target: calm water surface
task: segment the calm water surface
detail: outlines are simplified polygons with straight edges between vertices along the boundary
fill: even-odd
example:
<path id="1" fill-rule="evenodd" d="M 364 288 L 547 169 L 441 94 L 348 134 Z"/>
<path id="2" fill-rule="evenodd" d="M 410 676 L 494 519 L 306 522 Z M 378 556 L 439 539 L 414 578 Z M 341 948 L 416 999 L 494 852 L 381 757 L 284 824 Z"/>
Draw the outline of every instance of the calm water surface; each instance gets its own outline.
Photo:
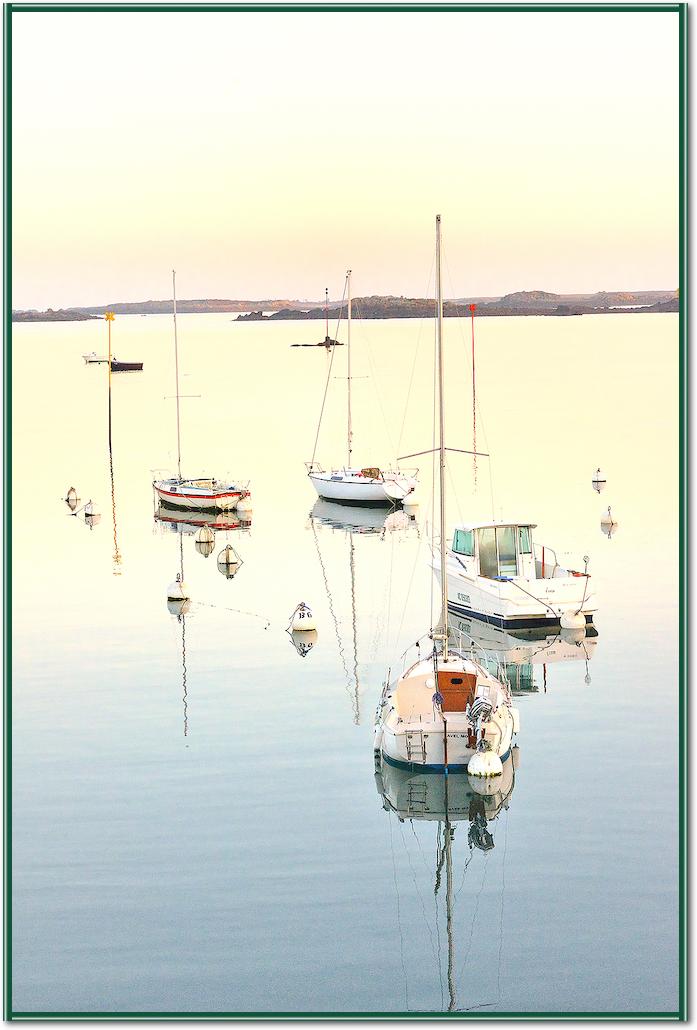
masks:
<path id="1" fill-rule="evenodd" d="M 578 563 L 587 554 L 598 595 L 597 639 L 518 669 L 519 747 L 504 795 L 483 802 L 460 777 L 450 788 L 451 854 L 443 864 L 443 780 L 374 777 L 372 719 L 386 671 L 430 625 L 430 460 L 420 459 L 425 503 L 408 529 L 384 531 L 383 517 L 319 510 L 303 467 L 312 449 L 329 359 L 325 352 L 289 347 L 325 335 L 321 323 L 234 324 L 229 315 L 183 315 L 181 323 L 182 425 L 184 473 L 226 473 L 253 480 L 252 527 L 218 532 L 211 557 L 196 552 L 193 535 L 154 519 L 150 469 L 176 466 L 171 318 L 117 317 L 113 329 L 116 354 L 145 362 L 143 374 L 113 378 L 113 509 L 107 441 L 106 367 L 83 365 L 82 352 L 104 350 L 106 326 L 101 322 L 14 326 L 13 1006 L 18 1011 L 170 1011 L 671 1010 L 677 1009 L 678 323 L 674 315 L 483 319 L 477 324 L 478 443 L 492 458 L 480 458 L 475 492 L 471 459 L 452 456 L 448 520 L 505 515 L 537 522 L 536 538 Z M 407 320 L 355 324 L 354 457 L 371 466 L 432 445 L 433 324 Z M 449 443 L 468 449 L 472 440 L 468 324 L 446 319 Z M 345 460 L 345 349 L 337 351 L 317 457 L 327 465 Z M 311 603 L 320 628 L 316 645 L 302 658 L 284 629 L 299 600 Z M 180 566 L 180 545 L 193 604 L 183 620 L 167 611 L 166 589 Z M 71 484 L 103 514 L 92 529 L 60 500 Z M 244 563 L 230 581 L 218 572 L 215 557 L 226 543 L 233 543 Z M 609 503 L 620 524 L 611 540 L 600 532 L 600 518 Z M 609 485 L 599 498 L 589 483 L 599 464 Z M 453 895 L 448 927 L 447 866 Z"/>

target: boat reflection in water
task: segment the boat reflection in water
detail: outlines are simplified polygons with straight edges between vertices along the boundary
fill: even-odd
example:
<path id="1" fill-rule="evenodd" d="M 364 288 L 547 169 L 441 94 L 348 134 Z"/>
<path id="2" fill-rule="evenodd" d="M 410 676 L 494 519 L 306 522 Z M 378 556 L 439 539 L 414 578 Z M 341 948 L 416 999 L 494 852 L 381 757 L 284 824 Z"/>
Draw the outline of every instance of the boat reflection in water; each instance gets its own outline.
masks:
<path id="1" fill-rule="evenodd" d="M 360 694 L 358 649 L 355 550 L 354 536 L 367 536 L 383 540 L 389 535 L 392 539 L 413 529 L 418 534 L 419 530 L 416 519 L 400 509 L 394 508 L 386 512 L 384 507 L 354 506 L 318 499 L 309 513 L 309 517 L 337 642 L 339 655 L 343 668 L 347 692 L 351 700 L 354 724 L 360 725 Z M 350 583 L 352 638 L 351 670 L 348 664 L 325 564 L 323 559 L 317 530 L 324 527 L 345 535 L 348 540 L 348 563 Z M 296 647 L 300 655 L 306 656 Z"/>
<path id="2" fill-rule="evenodd" d="M 433 887 L 437 905 L 438 896 L 445 893 L 445 920 L 447 955 L 447 1000 L 442 989 L 442 1009 L 449 1012 L 466 1011 L 480 1006 L 473 1004 L 459 1006 L 457 992 L 457 955 L 454 917 L 456 900 L 461 908 L 468 904 L 469 899 L 463 895 L 464 875 L 470 863 L 484 858 L 479 853 L 492 851 L 496 845 L 495 835 L 499 816 L 508 809 L 515 784 L 516 771 L 519 764 L 519 748 L 515 745 L 504 762 L 502 774 L 492 778 L 470 777 L 466 771 L 446 774 L 398 767 L 378 758 L 375 779 L 384 810 L 401 823 L 436 822 L 435 833 L 436 852 L 433 867 Z M 429 853 L 429 845 L 424 846 L 423 837 L 432 831 L 419 827 L 419 852 L 422 857 Z M 437 925 L 435 937 L 439 970 L 441 966 L 441 936 Z M 459 872 L 457 893 L 453 891 L 454 872 Z M 470 940 L 476 912 L 466 920 L 470 926 Z M 458 860 L 455 856 L 456 843 L 460 845 Z M 418 830 L 412 825 L 415 837 Z M 446 887 L 443 892 L 443 873 Z"/>
<path id="3" fill-rule="evenodd" d="M 585 683 L 590 684 L 591 680 L 588 666 L 598 642 L 598 631 L 591 625 L 578 629 L 549 631 L 544 628 L 505 630 L 476 619 L 468 619 L 449 612 L 448 621 L 454 645 L 463 648 L 474 648 L 477 659 L 493 674 L 507 679 L 513 695 L 538 692 L 540 688 L 536 680 L 541 678 L 543 690 L 547 689 L 547 665 L 583 661 L 585 665 Z"/>
<path id="4" fill-rule="evenodd" d="M 248 529 L 251 525 L 251 513 L 238 514 L 231 512 L 194 512 L 170 507 L 160 502 L 156 506 L 154 514 L 155 522 L 172 531 L 188 535 L 194 535 L 201 527 L 209 527 L 214 533 Z"/>

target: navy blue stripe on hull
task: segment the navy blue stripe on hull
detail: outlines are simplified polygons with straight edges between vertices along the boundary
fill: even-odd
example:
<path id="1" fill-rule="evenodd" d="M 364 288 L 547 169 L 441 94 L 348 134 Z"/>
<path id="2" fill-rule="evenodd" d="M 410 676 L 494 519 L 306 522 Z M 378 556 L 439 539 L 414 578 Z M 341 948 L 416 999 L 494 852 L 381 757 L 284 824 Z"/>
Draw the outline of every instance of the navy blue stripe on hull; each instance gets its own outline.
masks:
<path id="1" fill-rule="evenodd" d="M 409 762 L 405 762 L 388 756 L 383 750 L 382 758 L 386 763 L 394 767 L 416 772 L 425 772 L 438 773 L 442 774 L 446 772 L 446 767 L 442 764 L 424 764 Z M 467 768 L 467 764 L 456 764 L 450 763 L 447 767 L 447 772 L 466 772 Z M 500 758 L 504 763 L 510 754 L 510 747 L 507 752 Z"/>
<path id="2" fill-rule="evenodd" d="M 556 627 L 560 625 L 560 617 L 543 616 L 524 618 L 506 618 L 473 610 L 448 601 L 448 609 L 459 615 L 478 620 L 503 629 L 546 627 Z M 590 625 L 593 621 L 593 616 L 586 614 L 586 624 Z"/>

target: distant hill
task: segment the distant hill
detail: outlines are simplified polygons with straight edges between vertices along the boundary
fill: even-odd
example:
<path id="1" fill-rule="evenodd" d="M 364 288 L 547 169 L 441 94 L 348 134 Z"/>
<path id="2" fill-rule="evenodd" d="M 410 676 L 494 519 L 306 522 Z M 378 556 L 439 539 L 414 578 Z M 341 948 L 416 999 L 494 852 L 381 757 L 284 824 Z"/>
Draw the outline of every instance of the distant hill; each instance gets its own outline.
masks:
<path id="1" fill-rule="evenodd" d="M 73 309 L 61 309 L 57 310 L 49 309 L 46 311 L 28 310 L 12 312 L 12 322 L 23 322 L 69 321 L 94 320 L 97 316 L 82 312 L 77 312 Z"/>
<path id="2" fill-rule="evenodd" d="M 556 294 L 537 290 L 510 293 L 498 298 L 461 298 L 444 302 L 444 316 L 449 317 L 469 316 L 471 303 L 475 303 L 477 316 L 553 315 L 558 316 L 626 312 L 674 312 L 679 310 L 677 291 L 600 292 L 592 294 Z M 242 313 L 239 320 L 250 321 L 301 319 L 322 319 L 326 317 L 324 306 L 317 302 L 279 299 L 254 300 L 195 299 L 177 301 L 178 313 Z M 99 306 L 40 311 L 16 310 L 12 312 L 12 321 L 79 321 L 102 316 L 109 309 L 117 314 L 171 314 L 173 302 L 168 299 L 113 303 Z M 352 300 L 352 314 L 357 319 L 418 318 L 433 318 L 436 311 L 434 298 L 415 298 L 373 295 Z M 346 317 L 346 307 L 333 302 L 329 309 L 329 318 Z"/>

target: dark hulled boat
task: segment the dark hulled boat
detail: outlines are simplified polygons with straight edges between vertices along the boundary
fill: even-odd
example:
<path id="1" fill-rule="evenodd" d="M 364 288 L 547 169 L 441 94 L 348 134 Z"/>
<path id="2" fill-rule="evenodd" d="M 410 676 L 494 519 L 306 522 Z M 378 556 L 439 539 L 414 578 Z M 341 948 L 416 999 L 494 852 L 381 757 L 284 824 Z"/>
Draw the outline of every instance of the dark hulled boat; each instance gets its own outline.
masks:
<path id="1" fill-rule="evenodd" d="M 121 372 L 142 371 L 143 367 L 143 362 L 129 362 L 112 359 L 111 364 L 111 372 Z"/>

